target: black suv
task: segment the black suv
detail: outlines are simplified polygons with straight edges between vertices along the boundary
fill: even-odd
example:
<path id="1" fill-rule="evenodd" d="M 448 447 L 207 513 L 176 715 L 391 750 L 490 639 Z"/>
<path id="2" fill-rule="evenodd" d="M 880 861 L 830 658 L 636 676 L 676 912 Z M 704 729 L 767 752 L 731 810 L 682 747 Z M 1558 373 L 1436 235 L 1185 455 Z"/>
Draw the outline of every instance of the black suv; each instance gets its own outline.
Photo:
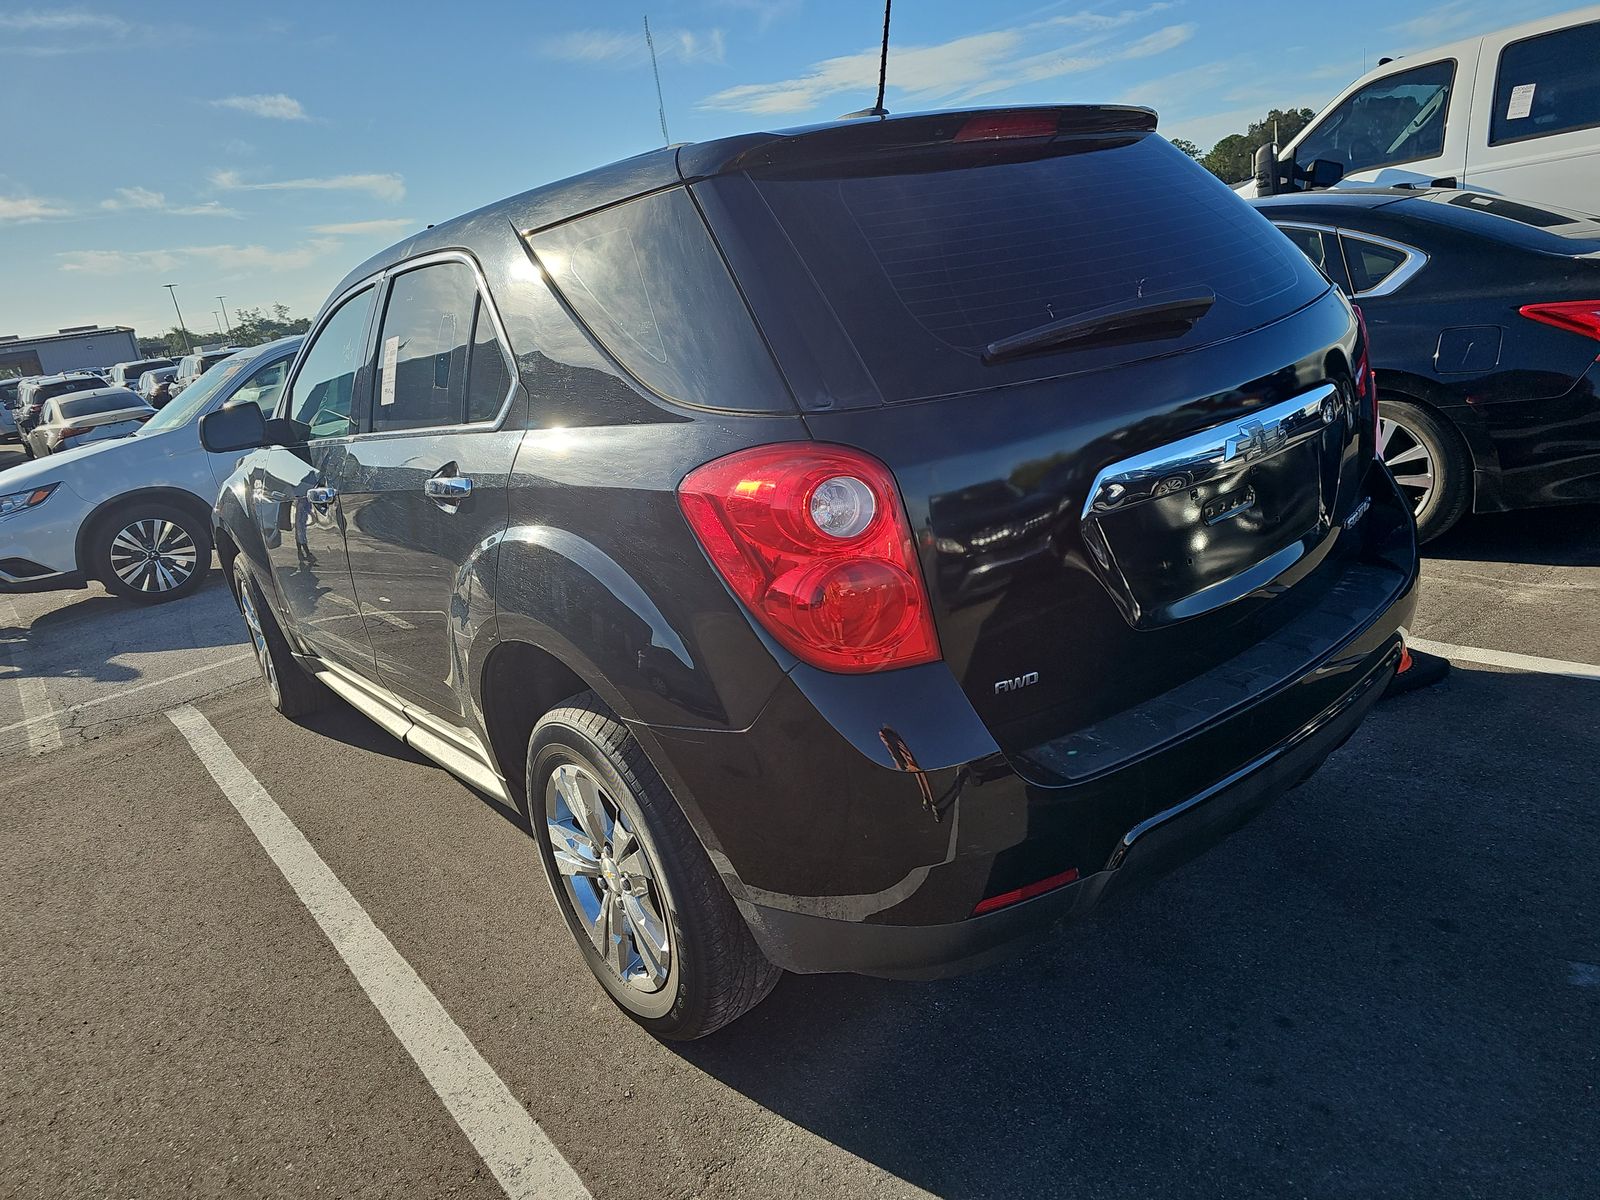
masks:
<path id="1" fill-rule="evenodd" d="M 1264 219 L 1155 133 L 1152 111 L 1124 107 L 1053 107 L 870 119 L 663 149 L 521 195 L 418 234 L 352 271 L 316 319 L 271 420 L 252 405 L 220 409 L 202 425 L 209 449 L 249 452 L 218 498 L 215 532 L 276 707 L 294 716 L 335 692 L 485 793 L 524 806 L 558 904 L 597 978 L 630 1016 L 667 1038 L 705 1035 L 758 1003 L 784 969 L 924 978 L 974 966 L 1192 855 L 1308 775 L 1355 730 L 1394 672 L 1418 570 L 1412 517 L 1374 451 L 1374 395 L 1360 322 L 1346 300 Z"/>

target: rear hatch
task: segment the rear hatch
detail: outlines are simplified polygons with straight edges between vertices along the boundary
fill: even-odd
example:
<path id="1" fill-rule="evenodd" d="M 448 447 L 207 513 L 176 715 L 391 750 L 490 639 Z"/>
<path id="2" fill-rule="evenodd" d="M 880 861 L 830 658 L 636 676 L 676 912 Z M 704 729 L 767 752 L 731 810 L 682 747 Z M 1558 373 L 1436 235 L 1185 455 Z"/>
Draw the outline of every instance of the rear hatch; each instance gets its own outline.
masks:
<path id="1" fill-rule="evenodd" d="M 1214 178 L 1156 135 L 1148 110 L 1095 107 L 950 114 L 838 126 L 683 151 L 679 161 L 819 439 L 856 445 L 882 458 L 896 474 L 916 534 L 946 660 L 1004 748 L 1032 745 L 1162 696 L 1254 644 L 1309 605 L 1337 572 L 1316 570 L 1331 554 L 1371 453 L 1350 371 L 1355 335 L 1350 310 L 1288 241 Z"/>

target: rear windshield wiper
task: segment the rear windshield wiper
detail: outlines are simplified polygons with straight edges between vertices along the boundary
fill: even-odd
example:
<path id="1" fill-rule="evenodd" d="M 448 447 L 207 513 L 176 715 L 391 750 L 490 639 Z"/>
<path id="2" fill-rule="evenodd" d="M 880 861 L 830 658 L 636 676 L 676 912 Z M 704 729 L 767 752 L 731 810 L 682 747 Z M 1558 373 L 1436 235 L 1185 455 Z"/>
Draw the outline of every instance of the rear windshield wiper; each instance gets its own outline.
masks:
<path id="1" fill-rule="evenodd" d="M 1076 316 L 1059 320 L 990 343 L 981 356 L 986 365 L 1040 351 L 1176 337 L 1187 333 L 1215 302 L 1215 293 L 1208 289 L 1200 289 L 1192 292 L 1156 298 L 1144 298 L 1107 306 Z"/>

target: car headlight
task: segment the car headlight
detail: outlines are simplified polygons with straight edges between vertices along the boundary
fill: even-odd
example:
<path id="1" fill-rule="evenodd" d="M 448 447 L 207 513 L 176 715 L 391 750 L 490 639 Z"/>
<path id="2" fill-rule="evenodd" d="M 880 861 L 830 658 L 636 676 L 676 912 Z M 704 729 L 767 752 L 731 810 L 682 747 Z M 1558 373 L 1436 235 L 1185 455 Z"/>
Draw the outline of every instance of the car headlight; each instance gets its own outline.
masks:
<path id="1" fill-rule="evenodd" d="M 20 511 L 37 506 L 47 500 L 59 486 L 58 482 L 23 491 L 0 495 L 0 517 L 8 516 Z"/>

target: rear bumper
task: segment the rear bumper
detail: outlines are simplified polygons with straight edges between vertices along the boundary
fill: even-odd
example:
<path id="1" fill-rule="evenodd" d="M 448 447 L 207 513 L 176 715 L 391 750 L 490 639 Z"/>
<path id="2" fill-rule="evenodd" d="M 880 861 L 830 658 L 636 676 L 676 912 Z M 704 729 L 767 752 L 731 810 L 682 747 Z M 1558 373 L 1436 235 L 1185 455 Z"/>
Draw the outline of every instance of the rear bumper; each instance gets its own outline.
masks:
<path id="1" fill-rule="evenodd" d="M 1271 655 L 1247 654 L 1149 706 L 1032 750 L 1001 753 L 944 663 L 873 676 L 840 677 L 796 667 L 749 730 L 732 734 L 635 726 L 681 802 L 765 953 L 780 966 L 798 972 L 846 971 L 894 977 L 935 977 L 978 967 L 1130 886 L 1165 872 L 1207 848 L 1312 773 L 1357 727 L 1395 673 L 1403 629 L 1414 611 L 1417 561 L 1413 529 L 1394 483 L 1380 470 L 1364 530 L 1369 548 L 1324 597 L 1262 646 Z M 978 903 L 1072 870 L 1078 880 L 1038 898 L 974 917 Z"/>
<path id="2" fill-rule="evenodd" d="M 930 979 L 963 973 L 1007 957 L 1123 891 L 1160 877 L 1219 842 L 1305 779 L 1355 732 L 1393 675 L 1400 654 L 1397 640 L 1353 690 L 1296 736 L 1205 791 L 1155 815 L 1125 833 L 1106 868 L 1042 896 L 986 915 L 939 925 L 904 926 L 857 923 L 753 904 L 740 906 L 766 956 L 786 970 L 803 973 L 844 971 L 891 978 Z"/>

